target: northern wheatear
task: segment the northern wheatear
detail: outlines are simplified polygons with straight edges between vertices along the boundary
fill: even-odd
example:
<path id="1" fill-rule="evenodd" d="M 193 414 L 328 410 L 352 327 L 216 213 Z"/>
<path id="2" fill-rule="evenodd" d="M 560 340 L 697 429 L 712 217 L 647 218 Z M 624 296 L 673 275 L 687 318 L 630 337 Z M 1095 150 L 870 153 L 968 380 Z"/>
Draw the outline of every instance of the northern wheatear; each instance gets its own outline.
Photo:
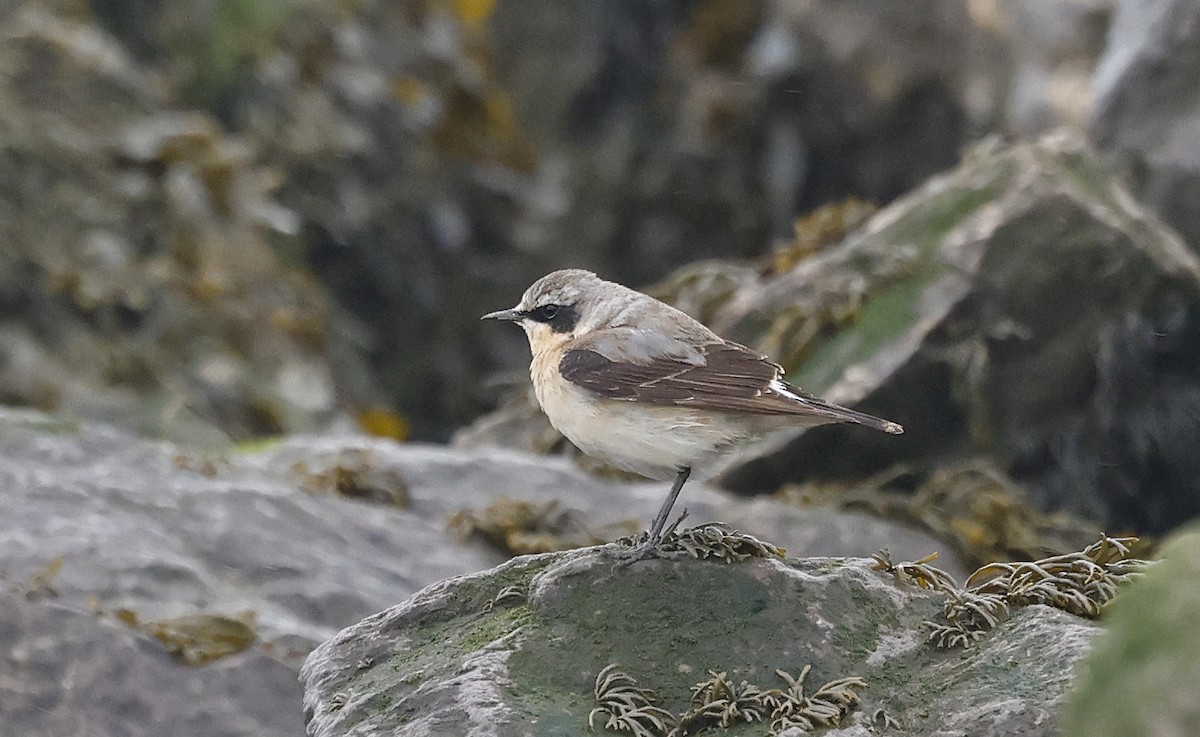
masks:
<path id="1" fill-rule="evenodd" d="M 688 315 L 653 298 L 582 270 L 572 269 L 553 272 L 533 283 L 516 307 L 487 314 L 482 319 L 517 321 L 526 332 L 532 352 L 530 371 L 537 400 L 553 426 L 585 453 L 655 480 L 675 480 L 643 543 L 636 549 L 635 560 L 654 554 L 675 500 L 689 476 L 708 477 L 735 444 L 787 425 L 813 426 L 830 423 L 856 423 L 897 435 L 903 432 L 901 425 L 823 401 L 785 382 L 782 368 L 755 351 L 723 339 Z"/>

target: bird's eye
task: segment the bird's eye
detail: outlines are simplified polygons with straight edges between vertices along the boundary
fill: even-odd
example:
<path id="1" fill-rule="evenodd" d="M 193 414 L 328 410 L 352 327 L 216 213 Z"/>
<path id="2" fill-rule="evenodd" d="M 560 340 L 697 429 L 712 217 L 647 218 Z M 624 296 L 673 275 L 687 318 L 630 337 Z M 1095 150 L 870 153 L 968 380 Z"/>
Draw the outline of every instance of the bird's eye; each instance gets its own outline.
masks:
<path id="1" fill-rule="evenodd" d="M 553 332 L 562 334 L 571 333 L 577 326 L 579 319 L 579 313 L 577 305 L 571 304 L 555 304 L 551 303 L 542 305 L 521 313 L 531 320 L 547 325 Z"/>

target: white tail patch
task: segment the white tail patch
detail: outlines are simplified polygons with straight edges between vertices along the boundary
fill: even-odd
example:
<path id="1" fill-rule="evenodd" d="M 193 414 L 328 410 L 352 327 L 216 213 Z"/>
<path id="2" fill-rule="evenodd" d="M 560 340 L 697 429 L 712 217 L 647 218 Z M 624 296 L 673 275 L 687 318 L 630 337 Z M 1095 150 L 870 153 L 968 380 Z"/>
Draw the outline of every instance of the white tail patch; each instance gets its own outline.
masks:
<path id="1" fill-rule="evenodd" d="M 768 384 L 768 388 L 774 392 L 789 398 L 803 403 L 807 403 L 805 399 L 792 392 L 779 378 L 775 378 Z"/>

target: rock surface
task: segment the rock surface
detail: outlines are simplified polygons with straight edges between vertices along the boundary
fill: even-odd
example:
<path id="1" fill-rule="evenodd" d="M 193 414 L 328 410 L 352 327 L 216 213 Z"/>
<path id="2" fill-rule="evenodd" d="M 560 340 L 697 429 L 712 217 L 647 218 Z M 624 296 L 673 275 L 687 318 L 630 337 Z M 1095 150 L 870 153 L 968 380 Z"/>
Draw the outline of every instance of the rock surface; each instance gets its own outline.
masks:
<path id="1" fill-rule="evenodd" d="M 244 653 L 203 668 L 182 667 L 151 637 L 86 611 L 43 601 L 32 602 L 0 592 L 0 714 L 6 733 L 26 737 L 61 737 L 66 734 L 105 737 L 294 737 L 302 731 L 294 666 L 261 649 Z"/>
<path id="2" fill-rule="evenodd" d="M 430 583 L 500 564 L 508 553 L 448 529 L 449 516 L 461 510 L 482 510 L 503 495 L 543 506 L 556 500 L 584 542 L 626 534 L 652 516 L 666 491 L 661 484 L 607 482 L 585 474 L 568 462 L 497 450 L 476 453 L 357 437 L 297 438 L 267 448 L 221 455 L 139 440 L 112 429 L 26 411 L 0 410 L 0 663 L 0 709 L 6 729 L 22 735 L 86 734 L 99 737 L 167 733 L 160 725 L 173 718 L 170 735 L 293 736 L 301 732 L 297 667 L 311 648 L 349 624 L 403 600 Z M 716 516 L 790 545 L 797 551 L 865 555 L 887 546 L 900 558 L 916 558 L 946 546 L 930 537 L 874 518 L 763 501 L 748 505 L 699 483 L 683 495 L 696 520 Z M 190 667 L 168 657 L 167 648 L 184 649 L 193 663 L 215 657 L 208 665 Z"/>
<path id="3" fill-rule="evenodd" d="M 1200 468 L 1190 440 L 1200 433 L 1200 261 L 1175 234 L 1139 205 L 1081 141 L 1060 132 L 1030 144 L 978 148 L 956 171 L 940 177 L 881 212 L 836 248 L 800 262 L 794 270 L 734 294 L 714 321 L 728 336 L 767 346 L 793 369 L 789 377 L 802 387 L 837 400 L 861 400 L 861 408 L 904 424 L 907 432 L 893 444 L 843 428 L 820 428 L 733 472 L 729 486 L 773 488 L 777 483 L 893 459 L 920 464 L 951 456 L 983 452 L 1030 491 L 1043 508 L 1068 508 L 1111 528 L 1158 532 L 1200 514 Z"/>
<path id="4" fill-rule="evenodd" d="M 596 673 L 613 662 L 661 697 L 660 705 L 677 714 L 688 703 L 691 684 L 706 680 L 708 670 L 728 672 L 731 682 L 771 683 L 776 668 L 795 674 L 812 664 L 811 685 L 854 675 L 865 679 L 861 706 L 839 727 L 822 734 L 863 736 L 891 719 L 912 735 L 1058 735 L 1057 716 L 1073 663 L 1082 657 L 1098 628 L 1085 620 L 1042 606 L 1021 608 L 977 645 L 965 651 L 937 650 L 925 642 L 924 622 L 941 610 L 941 596 L 913 587 L 899 587 L 889 576 L 870 570 L 870 561 L 850 559 L 756 560 L 727 564 L 694 560 L 642 562 L 627 568 L 615 567 L 611 547 L 519 558 L 491 571 L 430 586 L 404 604 L 364 620 L 315 650 L 304 665 L 305 710 L 311 737 L 354 735 L 585 735 Z M 735 726 L 730 734 L 765 735 L 765 724 Z M 490 602 L 506 587 L 516 587 L 527 596 Z"/>
<path id="5" fill-rule="evenodd" d="M 1200 214 L 1194 204 L 1200 194 L 1200 100 L 1195 93 L 1196 70 L 1200 67 L 1200 6 L 1189 0 L 1122 0 L 1117 6 L 1104 55 L 1100 59 L 1093 83 L 1096 105 L 1089 132 L 1096 144 L 1129 179 L 1134 192 L 1183 235 L 1193 250 L 1200 252 Z"/>

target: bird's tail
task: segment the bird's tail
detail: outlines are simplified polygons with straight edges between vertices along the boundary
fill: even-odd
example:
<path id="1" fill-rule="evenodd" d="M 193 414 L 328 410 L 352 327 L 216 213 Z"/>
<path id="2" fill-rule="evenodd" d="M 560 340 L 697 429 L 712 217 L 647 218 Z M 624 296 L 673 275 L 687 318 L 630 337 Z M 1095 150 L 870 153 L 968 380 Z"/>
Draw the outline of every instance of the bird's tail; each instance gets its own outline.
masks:
<path id="1" fill-rule="evenodd" d="M 832 418 L 836 421 L 854 423 L 896 435 L 903 434 L 904 430 L 900 424 L 840 406 L 817 400 L 814 409 L 820 408 L 822 414 Z"/>
<path id="2" fill-rule="evenodd" d="M 832 422 L 854 423 L 896 435 L 903 434 L 904 430 L 900 424 L 824 401 L 785 382 L 777 381 L 772 388 L 799 401 L 804 405 L 806 412 L 827 419 Z"/>

